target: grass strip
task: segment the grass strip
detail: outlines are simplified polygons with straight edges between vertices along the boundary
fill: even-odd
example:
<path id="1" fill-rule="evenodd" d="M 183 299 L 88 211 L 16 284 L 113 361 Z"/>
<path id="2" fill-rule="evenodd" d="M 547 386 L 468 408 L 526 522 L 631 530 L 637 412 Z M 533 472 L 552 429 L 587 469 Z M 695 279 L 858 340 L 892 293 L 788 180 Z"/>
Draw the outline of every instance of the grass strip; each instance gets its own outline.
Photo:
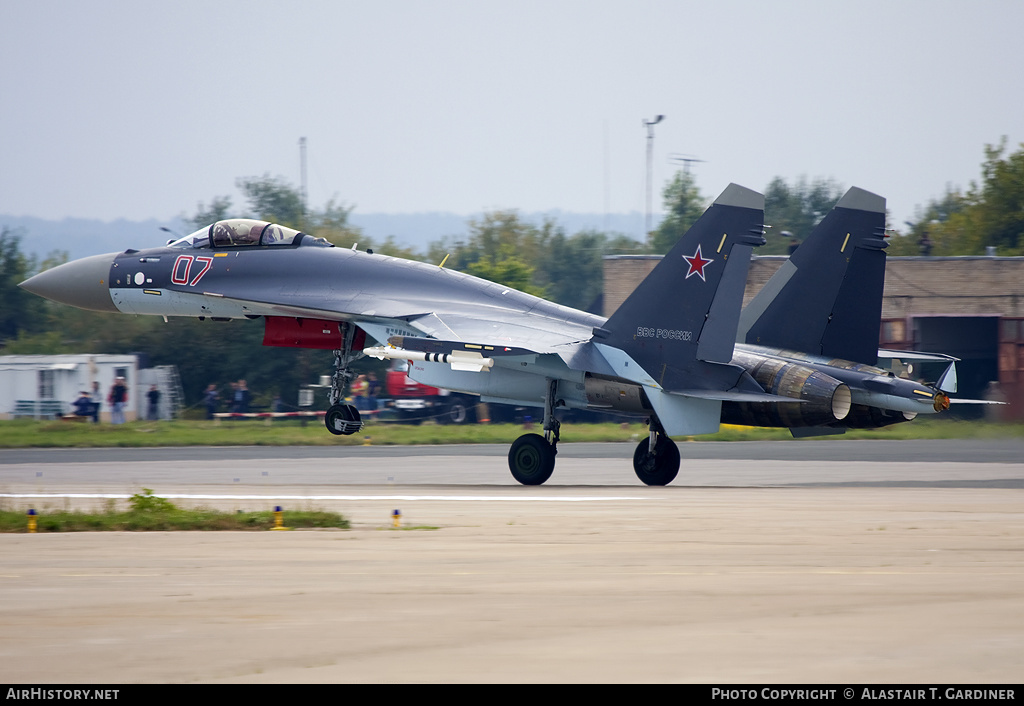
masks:
<path id="1" fill-rule="evenodd" d="M 269 530 L 275 526 L 275 512 L 263 511 L 230 513 L 203 507 L 191 509 L 180 508 L 167 499 L 152 495 L 151 489 L 129 497 L 129 510 L 117 511 L 111 501 L 103 512 L 55 511 L 36 515 L 36 532 L 152 531 L 218 531 Z M 338 513 L 313 510 L 283 511 L 283 525 L 289 528 L 350 528 L 350 522 Z M 0 509 L 0 533 L 28 533 L 28 518 L 24 512 Z"/>
<path id="2" fill-rule="evenodd" d="M 508 444 L 525 431 L 541 432 L 539 425 L 502 424 L 451 426 L 432 424 L 415 425 L 369 424 L 360 433 L 349 436 L 333 436 L 317 422 L 303 426 L 297 421 L 275 421 L 268 425 L 259 420 L 229 421 L 218 423 L 203 420 L 143 421 L 119 425 L 27 420 L 0 420 L 0 448 L 54 448 L 196 446 L 342 446 L 367 445 Z M 851 430 L 842 435 L 819 437 L 815 440 L 842 439 L 915 439 L 1024 438 L 1024 423 L 997 423 L 936 418 L 922 419 L 881 429 Z M 647 427 L 641 423 L 564 424 L 561 439 L 566 442 L 635 442 L 647 436 Z M 788 429 L 725 426 L 716 434 L 676 438 L 680 440 L 717 441 L 792 440 Z"/>

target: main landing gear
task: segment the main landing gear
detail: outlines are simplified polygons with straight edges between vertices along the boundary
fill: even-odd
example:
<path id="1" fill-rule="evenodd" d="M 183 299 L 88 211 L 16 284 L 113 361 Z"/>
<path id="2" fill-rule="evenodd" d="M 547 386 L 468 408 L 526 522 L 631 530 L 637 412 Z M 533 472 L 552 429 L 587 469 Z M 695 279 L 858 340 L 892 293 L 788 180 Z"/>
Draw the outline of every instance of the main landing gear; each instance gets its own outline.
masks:
<path id="1" fill-rule="evenodd" d="M 557 380 L 549 380 L 548 393 L 545 398 L 544 425 L 544 435 L 533 433 L 522 435 L 512 443 L 508 456 L 509 468 L 514 478 L 523 485 L 541 485 L 549 479 L 553 472 L 559 439 L 560 423 L 554 416 L 554 409 L 560 405 L 564 405 L 564 401 L 557 399 Z M 678 474 L 681 459 L 678 447 L 667 435 L 656 416 L 651 416 L 650 421 L 649 437 L 638 445 L 634 453 L 633 462 L 635 472 L 639 479 L 649 486 L 663 486 L 669 484 Z"/>
<path id="2" fill-rule="evenodd" d="M 680 455 L 677 445 L 666 435 L 657 418 L 652 416 L 650 420 L 649 439 L 640 442 L 634 453 L 633 462 L 635 472 L 639 479 L 649 486 L 663 486 L 669 484 L 677 476 L 680 465 Z"/>
<path id="3" fill-rule="evenodd" d="M 559 404 L 565 404 L 556 398 L 557 380 L 548 380 L 548 393 L 545 398 L 544 419 L 544 436 L 534 433 L 522 435 L 513 442 L 508 455 L 509 468 L 514 478 L 523 485 L 540 485 L 549 479 L 554 469 L 557 446 L 559 439 L 560 422 L 554 417 L 554 408 Z"/>
<path id="4" fill-rule="evenodd" d="M 350 364 L 364 355 L 361 350 L 353 354 L 353 342 L 357 327 L 351 324 L 344 324 L 344 349 L 335 350 L 335 371 L 332 377 L 332 385 L 329 395 L 330 405 L 324 419 L 327 430 L 336 435 L 350 435 L 362 430 L 363 424 L 359 411 L 355 406 L 342 403 L 350 380 L 354 374 L 349 369 Z"/>

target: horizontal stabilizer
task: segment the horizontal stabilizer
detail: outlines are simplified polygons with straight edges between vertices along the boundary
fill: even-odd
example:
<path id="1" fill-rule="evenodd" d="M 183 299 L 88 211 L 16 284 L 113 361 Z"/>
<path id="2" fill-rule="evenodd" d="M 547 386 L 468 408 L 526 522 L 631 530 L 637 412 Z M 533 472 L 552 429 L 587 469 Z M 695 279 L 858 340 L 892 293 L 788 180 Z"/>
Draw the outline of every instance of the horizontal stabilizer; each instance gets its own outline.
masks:
<path id="1" fill-rule="evenodd" d="M 885 349 L 878 349 L 877 354 L 879 359 L 921 360 L 930 361 L 959 361 L 960 359 L 950 355 L 934 353 Z"/>
<path id="2" fill-rule="evenodd" d="M 714 433 L 719 431 L 722 401 L 716 400 L 700 399 L 665 393 L 661 390 L 649 388 L 646 393 L 665 434 L 670 436 L 692 435 Z"/>
<path id="3" fill-rule="evenodd" d="M 1005 405 L 1010 403 L 1004 401 L 986 400 L 965 399 L 949 398 L 950 404 L 976 404 L 999 405 Z"/>

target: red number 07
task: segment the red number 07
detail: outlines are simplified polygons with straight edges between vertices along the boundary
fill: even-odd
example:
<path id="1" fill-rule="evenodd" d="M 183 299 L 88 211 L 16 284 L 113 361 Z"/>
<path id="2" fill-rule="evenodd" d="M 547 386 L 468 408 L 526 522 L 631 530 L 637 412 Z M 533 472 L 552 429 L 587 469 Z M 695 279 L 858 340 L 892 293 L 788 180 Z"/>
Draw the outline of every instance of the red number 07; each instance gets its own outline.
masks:
<path id="1" fill-rule="evenodd" d="M 195 286 L 210 269 L 213 262 L 213 257 L 184 255 L 180 255 L 176 260 L 172 269 L 171 278 L 172 283 L 182 285 Z M 193 262 L 202 263 L 202 269 L 190 279 L 190 273 Z"/>

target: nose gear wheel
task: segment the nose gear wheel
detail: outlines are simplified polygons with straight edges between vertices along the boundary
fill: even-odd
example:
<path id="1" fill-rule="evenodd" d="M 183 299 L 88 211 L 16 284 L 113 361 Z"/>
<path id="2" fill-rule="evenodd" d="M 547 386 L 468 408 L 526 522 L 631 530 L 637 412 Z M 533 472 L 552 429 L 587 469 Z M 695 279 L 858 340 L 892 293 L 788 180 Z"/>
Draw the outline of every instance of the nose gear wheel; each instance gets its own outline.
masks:
<path id="1" fill-rule="evenodd" d="M 351 435 L 361 430 L 363 425 L 360 414 L 356 407 L 350 405 L 334 404 L 328 409 L 324 419 L 326 428 L 333 434 L 338 435 Z"/>

